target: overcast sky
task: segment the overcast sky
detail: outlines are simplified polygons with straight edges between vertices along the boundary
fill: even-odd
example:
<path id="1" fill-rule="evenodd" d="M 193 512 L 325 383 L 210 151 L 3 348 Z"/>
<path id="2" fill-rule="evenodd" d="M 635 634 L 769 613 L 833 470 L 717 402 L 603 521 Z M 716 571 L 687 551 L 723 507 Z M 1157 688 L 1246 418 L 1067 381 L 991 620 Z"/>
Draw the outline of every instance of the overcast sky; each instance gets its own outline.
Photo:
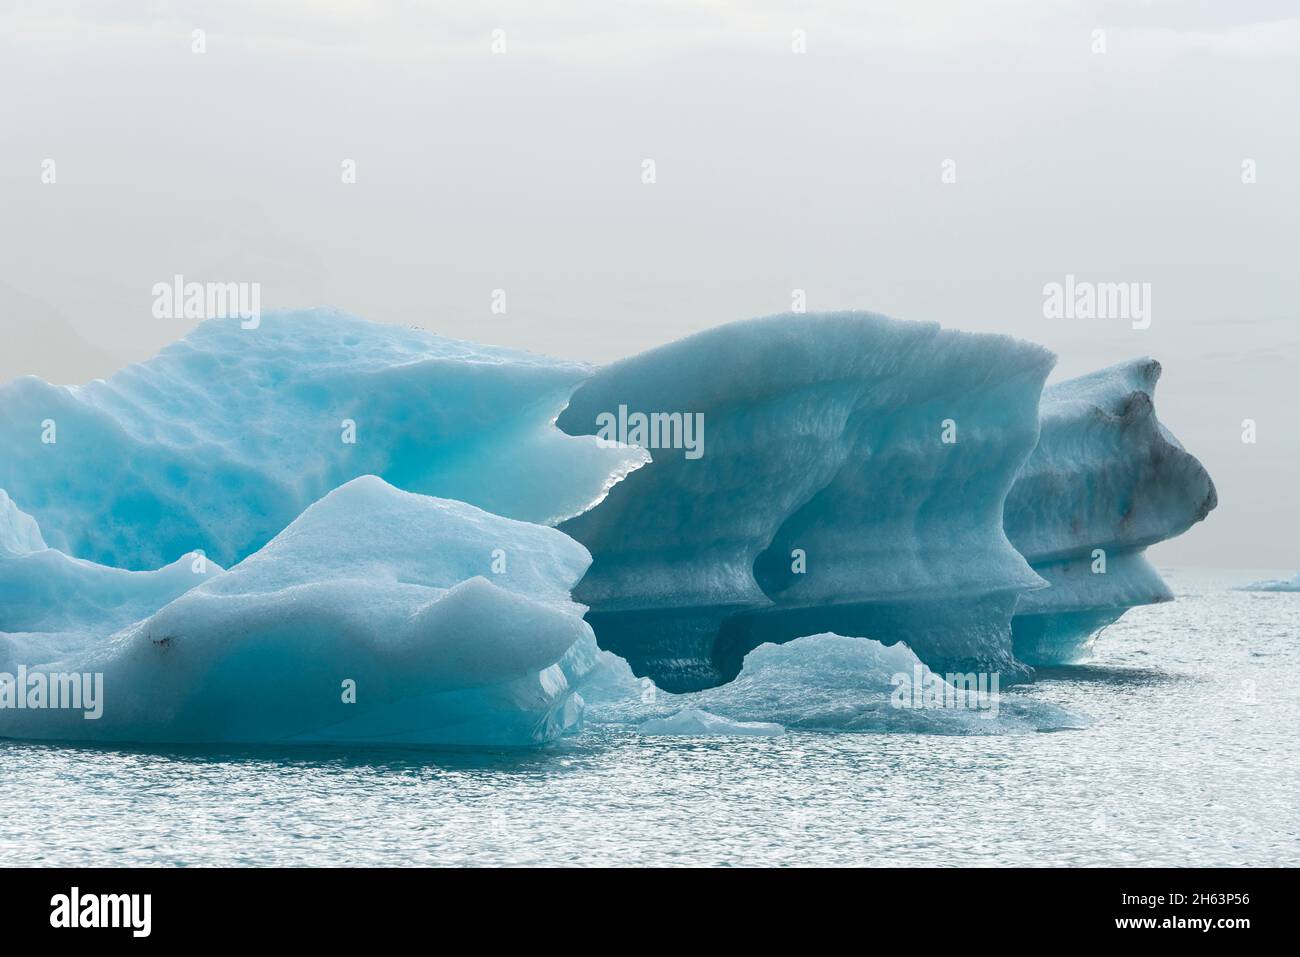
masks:
<path id="1" fill-rule="evenodd" d="M 1220 489 L 1220 509 L 1189 535 L 1152 551 L 1158 563 L 1300 569 L 1300 242 L 1300 14 L 1291 2 L 1054 2 L 1050 0 L 788 3 L 627 0 L 617 3 L 548 2 L 80 2 L 0 3 L 0 377 L 31 371 L 62 382 L 106 374 L 184 334 L 192 323 L 152 317 L 152 285 L 179 273 L 192 280 L 260 282 L 263 308 L 333 304 L 374 320 L 417 325 L 448 335 L 603 362 L 732 319 L 789 310 L 792 290 L 805 289 L 809 310 L 856 308 L 1037 340 L 1060 354 L 1057 378 L 1148 353 L 1165 363 L 1156 403 L 1163 420 L 1208 467 Z M 1151 283 L 1151 328 L 1120 321 L 1044 318 L 1043 285 L 1072 274 L 1082 281 Z M 1258 421 L 1258 443 L 1240 441 L 1244 418 Z M 506 290 L 507 314 L 490 311 L 492 290 Z M 343 161 L 356 162 L 356 183 L 342 183 Z M 644 160 L 655 161 L 656 183 L 642 183 Z M 493 30 L 504 31 L 505 53 L 493 53 Z M 194 30 L 203 30 L 206 52 L 193 53 Z M 49 158 L 57 181 L 41 182 Z"/>

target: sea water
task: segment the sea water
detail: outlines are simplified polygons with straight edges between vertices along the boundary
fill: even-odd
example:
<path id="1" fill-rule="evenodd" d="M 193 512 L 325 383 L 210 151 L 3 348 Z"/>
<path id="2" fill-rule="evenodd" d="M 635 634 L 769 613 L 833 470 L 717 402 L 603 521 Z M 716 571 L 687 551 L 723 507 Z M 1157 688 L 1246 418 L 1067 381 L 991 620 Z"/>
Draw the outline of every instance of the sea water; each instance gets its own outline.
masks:
<path id="1" fill-rule="evenodd" d="M 1300 594 L 1241 592 L 1232 586 L 1263 578 L 1289 577 L 1293 570 L 1163 570 L 1178 598 L 1174 603 L 1133 609 L 1102 635 L 1089 664 L 1040 672 L 1038 683 L 1001 694 L 1047 701 L 1092 720 L 1081 730 L 999 736 L 961 736 L 801 732 L 762 738 L 645 738 L 629 728 L 594 727 L 548 750 L 461 751 L 87 748 L 0 741 L 0 865 L 941 865 L 1300 865 L 1300 728 Z"/>

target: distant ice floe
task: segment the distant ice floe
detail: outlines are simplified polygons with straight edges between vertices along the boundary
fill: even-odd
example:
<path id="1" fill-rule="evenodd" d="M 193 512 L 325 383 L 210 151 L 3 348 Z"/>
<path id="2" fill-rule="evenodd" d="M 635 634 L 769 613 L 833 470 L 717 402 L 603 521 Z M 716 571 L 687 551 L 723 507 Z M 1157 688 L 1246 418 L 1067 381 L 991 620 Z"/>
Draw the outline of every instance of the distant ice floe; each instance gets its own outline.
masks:
<path id="1" fill-rule="evenodd" d="M 1272 592 L 1300 592 L 1300 572 L 1294 578 L 1287 580 L 1266 580 L 1254 582 L 1241 586 L 1240 590 L 1247 591 Z"/>

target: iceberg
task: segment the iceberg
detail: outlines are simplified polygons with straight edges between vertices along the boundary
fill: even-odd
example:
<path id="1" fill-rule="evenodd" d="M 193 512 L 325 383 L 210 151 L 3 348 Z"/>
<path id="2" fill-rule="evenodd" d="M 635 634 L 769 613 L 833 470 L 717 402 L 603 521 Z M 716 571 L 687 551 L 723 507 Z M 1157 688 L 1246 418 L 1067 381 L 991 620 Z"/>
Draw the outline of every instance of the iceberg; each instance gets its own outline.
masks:
<path id="1" fill-rule="evenodd" d="M 83 635 L 80 647 L 39 649 L 33 643 L 7 644 L 5 672 L 24 674 L 26 686 L 54 688 L 59 675 L 102 675 L 102 714 L 96 718 L 72 708 L 0 708 L 0 737 L 152 743 L 507 745 L 544 743 L 578 727 L 583 707 L 573 685 L 596 664 L 595 640 L 569 590 L 591 562 L 585 548 L 552 528 L 501 518 L 467 504 L 400 491 L 374 475 L 347 482 L 315 503 L 263 548 L 227 571 L 217 571 L 148 617 L 111 634 Z M 0 694 L 27 693 L 10 679 Z"/>
<path id="2" fill-rule="evenodd" d="M 1090 722 L 1049 703 L 999 688 L 982 697 L 961 697 L 955 683 L 973 676 L 932 673 L 904 643 L 885 645 L 873 640 L 821 633 L 780 644 L 763 644 L 748 654 L 736 679 L 723 686 L 675 695 L 635 677 L 626 661 L 603 651 L 594 667 L 581 679 L 580 691 L 588 703 L 587 720 L 595 725 L 652 730 L 656 733 L 705 734 L 710 722 L 757 723 L 793 731 L 965 735 L 1015 734 L 1083 728 Z M 938 690 L 933 705 L 902 693 L 917 675 Z"/>
<path id="3" fill-rule="evenodd" d="M 1217 504 L 1216 488 L 1205 469 L 1156 418 L 1153 393 L 1161 372 L 1160 363 L 1148 358 L 1124 363 L 1048 387 L 1042 395 L 1040 440 L 1006 499 L 1005 524 L 1008 538 L 1050 587 L 1022 594 L 1012 624 L 1016 657 L 1035 665 L 1067 664 L 1086 658 L 1099 631 L 1119 618 L 1129 607 L 1172 600 L 1173 595 L 1144 555 L 1147 546 L 1178 535 L 1204 518 Z"/>
<path id="4" fill-rule="evenodd" d="M 32 517 L 21 511 L 4 490 L 0 488 L 0 557 L 18 556 L 47 548 L 38 525 Z"/>
<path id="5" fill-rule="evenodd" d="M 603 367 L 578 387 L 557 425 L 571 435 L 598 435 L 602 418 L 624 407 L 634 413 L 703 415 L 704 454 L 694 459 L 684 448 L 654 448 L 650 462 L 613 487 L 601 505 L 558 526 L 590 549 L 594 563 L 576 591 L 602 646 L 628 659 L 634 671 L 677 693 L 722 684 L 736 676 L 746 655 L 759 645 L 827 631 L 908 644 L 928 664 L 940 670 L 1003 672 L 1009 681 L 1029 673 L 1013 656 L 1009 621 L 1021 592 L 1044 585 L 1003 533 L 1003 501 L 1038 438 L 1038 399 L 1055 357 L 1040 347 L 1003 336 L 972 334 L 862 312 L 770 317 L 725 325 Z"/>
<path id="6" fill-rule="evenodd" d="M 1243 591 L 1278 592 L 1300 592 L 1300 573 L 1288 580 L 1267 580 L 1255 581 L 1239 588 Z"/>
<path id="7" fill-rule="evenodd" d="M 686 709 L 668 717 L 648 720 L 639 726 L 639 733 L 648 736 L 682 736 L 701 737 L 708 736 L 761 737 L 780 736 L 785 730 L 781 725 L 768 722 L 753 722 L 735 721 L 697 709 Z"/>
<path id="8" fill-rule="evenodd" d="M 158 571 L 131 571 L 73 558 L 47 546 L 35 520 L 18 509 L 6 493 L 0 490 L 0 672 L 12 672 L 14 664 L 42 661 L 79 648 L 149 615 L 223 569 L 199 557 L 184 557 Z"/>
<path id="9" fill-rule="evenodd" d="M 1152 359 L 1134 360 L 1043 389 L 1055 358 L 1044 349 L 1000 336 L 974 335 L 860 313 L 773 317 L 724 326 L 607 366 L 581 385 L 558 422 L 570 434 L 591 433 L 611 409 L 703 415 L 707 454 L 657 447 L 650 463 L 617 486 L 600 506 L 559 526 L 591 549 L 594 565 L 577 589 L 602 646 L 627 658 L 636 672 L 677 693 L 727 683 L 753 648 L 823 631 L 906 644 L 938 671 L 997 672 L 1007 684 L 1027 679 L 1032 667 L 1084 659 L 1100 631 L 1133 606 L 1173 597 L 1143 553 L 1147 546 L 1180 534 L 1215 508 L 1217 494 L 1207 472 L 1156 418 L 1153 397 L 1161 366 Z"/>
<path id="10" fill-rule="evenodd" d="M 60 387 L 26 376 L 0 386 L 0 703 L 26 680 L 49 685 L 59 673 L 103 676 L 103 716 L 46 708 L 0 708 L 0 736 L 133 742 L 541 744 L 580 728 L 586 698 L 598 713 L 702 735 L 740 721 L 805 729 L 903 729 L 963 733 L 1056 726 L 1057 716 L 1011 712 L 995 720 L 888 706 L 887 679 L 897 673 L 997 677 L 1003 688 L 1032 677 L 1034 666 L 1080 660 L 1100 631 L 1130 607 L 1171 598 L 1144 549 L 1197 523 L 1217 504 L 1210 476 L 1154 416 L 1158 362 L 1140 359 L 1043 389 L 1056 357 L 1033 343 L 856 312 L 775 316 L 728 324 L 599 368 L 362 321 L 331 309 L 266 315 L 257 330 L 214 319 L 148 361 L 80 387 Z M 635 690 L 664 698 L 648 711 Z"/>
<path id="11" fill-rule="evenodd" d="M 38 522 L 48 544 L 66 554 L 125 569 L 152 569 L 199 549 L 219 565 L 230 566 L 256 551 L 316 500 L 353 477 L 372 473 L 405 490 L 467 502 L 503 516 L 549 525 L 586 510 L 621 476 L 644 461 L 644 453 L 563 435 L 552 424 L 574 386 L 590 374 L 590 366 L 448 339 L 415 329 L 372 323 L 330 309 L 266 314 L 256 329 L 242 329 L 238 319 L 209 320 L 153 358 L 82 386 L 55 386 L 29 375 L 0 385 L 0 487 Z"/>

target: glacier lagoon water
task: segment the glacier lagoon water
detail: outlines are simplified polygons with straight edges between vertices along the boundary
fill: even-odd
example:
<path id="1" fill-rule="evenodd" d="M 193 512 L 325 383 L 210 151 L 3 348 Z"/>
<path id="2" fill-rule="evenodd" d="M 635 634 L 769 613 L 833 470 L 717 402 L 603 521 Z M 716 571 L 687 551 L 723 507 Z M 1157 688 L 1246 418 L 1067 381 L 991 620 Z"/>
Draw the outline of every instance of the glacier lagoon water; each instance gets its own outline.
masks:
<path id="1" fill-rule="evenodd" d="M 1300 594 L 1235 592 L 1234 586 L 1292 572 L 1167 572 L 1177 602 L 1133 609 L 1100 637 L 1092 663 L 1042 672 L 1042 681 L 1004 694 L 1042 700 L 1094 719 L 1084 730 L 998 736 L 794 732 L 763 738 L 660 738 L 600 725 L 542 751 L 192 749 L 156 751 L 0 743 L 0 863 L 8 865 L 581 865 L 986 865 L 1300 865 L 1300 715 L 1294 650 L 1300 633 Z"/>

